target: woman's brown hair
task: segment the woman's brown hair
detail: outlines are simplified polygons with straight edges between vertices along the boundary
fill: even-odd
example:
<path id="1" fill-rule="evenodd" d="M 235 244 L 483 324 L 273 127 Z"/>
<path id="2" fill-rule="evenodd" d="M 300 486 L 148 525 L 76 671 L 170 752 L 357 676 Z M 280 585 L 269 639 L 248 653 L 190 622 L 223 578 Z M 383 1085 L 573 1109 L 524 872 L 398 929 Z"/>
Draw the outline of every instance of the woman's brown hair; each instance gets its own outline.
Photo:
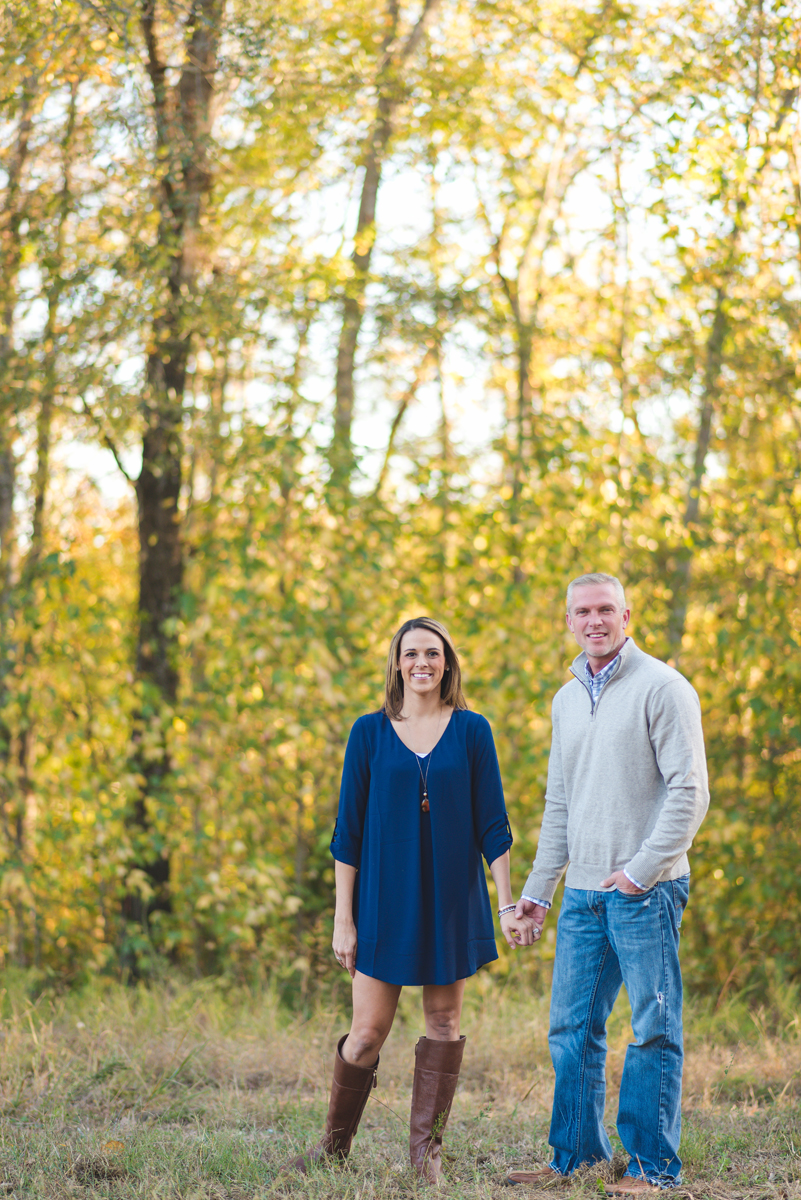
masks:
<path id="1" fill-rule="evenodd" d="M 457 651 L 447 630 L 439 621 L 423 616 L 407 620 L 393 636 L 388 653 L 384 704 L 382 709 L 390 719 L 400 720 L 404 696 L 404 685 L 399 665 L 401 641 L 406 632 L 416 629 L 425 629 L 437 635 L 443 643 L 447 669 L 440 684 L 441 701 L 456 710 L 467 710 L 467 704 L 461 688 L 461 671 Z"/>

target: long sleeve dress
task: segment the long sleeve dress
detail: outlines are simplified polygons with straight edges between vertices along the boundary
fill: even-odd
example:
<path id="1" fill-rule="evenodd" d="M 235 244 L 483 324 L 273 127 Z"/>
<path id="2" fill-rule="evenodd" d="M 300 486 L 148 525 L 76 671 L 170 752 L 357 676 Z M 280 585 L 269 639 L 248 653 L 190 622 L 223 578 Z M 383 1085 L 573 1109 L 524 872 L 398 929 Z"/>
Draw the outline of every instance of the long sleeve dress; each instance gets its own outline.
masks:
<path id="1" fill-rule="evenodd" d="M 360 717 L 352 728 L 345 755 L 337 821 L 330 849 L 335 859 L 357 868 L 353 908 L 358 937 L 356 969 L 365 975 L 398 985 L 448 984 L 467 977 L 497 958 L 495 931 L 482 860 L 491 863 L 512 846 L 495 746 L 488 721 L 477 713 L 456 710 L 432 753 L 427 780 L 430 812 L 422 812 L 422 781 L 417 755 L 402 742 L 383 711 Z M 428 756 L 421 760 L 424 774 Z"/>

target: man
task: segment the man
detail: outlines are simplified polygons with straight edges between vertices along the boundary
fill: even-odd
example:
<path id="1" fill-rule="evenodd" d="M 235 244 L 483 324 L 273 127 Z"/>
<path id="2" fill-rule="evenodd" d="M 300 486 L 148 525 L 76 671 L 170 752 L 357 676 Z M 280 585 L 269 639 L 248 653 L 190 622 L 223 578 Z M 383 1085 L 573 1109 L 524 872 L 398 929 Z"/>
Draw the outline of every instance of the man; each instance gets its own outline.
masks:
<path id="1" fill-rule="evenodd" d="M 643 652 L 625 632 L 630 616 L 620 580 L 606 574 L 586 574 L 572 581 L 567 590 L 567 624 L 583 652 L 572 662 L 572 678 L 555 696 L 545 812 L 536 857 L 516 912 L 542 926 L 561 875 L 567 865 L 566 885 L 557 930 L 549 1041 L 556 1080 L 549 1142 L 555 1154 L 548 1168 L 510 1173 L 509 1182 L 540 1186 L 585 1164 L 612 1158 L 612 1148 L 604 1127 L 606 1023 L 623 982 L 629 995 L 635 1041 L 627 1047 L 616 1128 L 630 1160 L 623 1179 L 604 1188 L 611 1194 L 637 1194 L 678 1185 L 682 1064 L 682 983 L 678 956 L 680 921 L 689 896 L 688 848 L 707 810 L 709 797 L 699 698 L 679 672 Z"/>

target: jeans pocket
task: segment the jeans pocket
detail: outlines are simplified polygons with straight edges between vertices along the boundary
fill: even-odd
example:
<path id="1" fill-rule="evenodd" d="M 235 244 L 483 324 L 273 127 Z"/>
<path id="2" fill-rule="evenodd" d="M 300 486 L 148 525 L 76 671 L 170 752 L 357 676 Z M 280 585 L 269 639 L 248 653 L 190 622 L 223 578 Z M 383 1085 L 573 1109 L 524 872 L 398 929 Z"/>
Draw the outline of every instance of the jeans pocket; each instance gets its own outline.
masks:
<path id="1" fill-rule="evenodd" d="M 651 887 L 645 890 L 634 893 L 625 892 L 618 888 L 617 891 L 622 898 L 628 901 L 636 901 L 647 897 L 655 892 L 657 885 L 652 885 Z"/>
<path id="2" fill-rule="evenodd" d="M 690 876 L 688 874 L 670 882 L 671 884 L 674 905 L 677 913 L 677 923 L 680 928 L 683 914 L 689 899 L 690 881 Z"/>

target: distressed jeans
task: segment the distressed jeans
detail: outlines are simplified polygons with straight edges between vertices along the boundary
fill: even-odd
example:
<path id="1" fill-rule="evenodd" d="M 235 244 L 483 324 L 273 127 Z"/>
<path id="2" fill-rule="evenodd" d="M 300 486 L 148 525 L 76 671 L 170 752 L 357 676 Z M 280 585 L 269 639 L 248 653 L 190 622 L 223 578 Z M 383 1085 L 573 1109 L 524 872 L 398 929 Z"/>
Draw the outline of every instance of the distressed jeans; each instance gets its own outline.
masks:
<path id="1" fill-rule="evenodd" d="M 561 1174 L 570 1174 L 578 1165 L 612 1158 L 612 1148 L 603 1124 L 605 1097 L 606 1023 L 623 983 L 629 996 L 635 1041 L 627 1046 L 620 1091 L 617 1130 L 630 1161 L 626 1174 L 666 1187 L 677 1186 L 680 1176 L 681 1085 L 683 1060 L 682 1013 L 682 984 L 678 954 L 681 919 L 689 896 L 689 875 L 632 896 L 617 891 L 609 893 L 566 888 L 558 922 L 549 1041 L 556 1080 L 549 1142 L 555 1154 L 550 1166 Z"/>

